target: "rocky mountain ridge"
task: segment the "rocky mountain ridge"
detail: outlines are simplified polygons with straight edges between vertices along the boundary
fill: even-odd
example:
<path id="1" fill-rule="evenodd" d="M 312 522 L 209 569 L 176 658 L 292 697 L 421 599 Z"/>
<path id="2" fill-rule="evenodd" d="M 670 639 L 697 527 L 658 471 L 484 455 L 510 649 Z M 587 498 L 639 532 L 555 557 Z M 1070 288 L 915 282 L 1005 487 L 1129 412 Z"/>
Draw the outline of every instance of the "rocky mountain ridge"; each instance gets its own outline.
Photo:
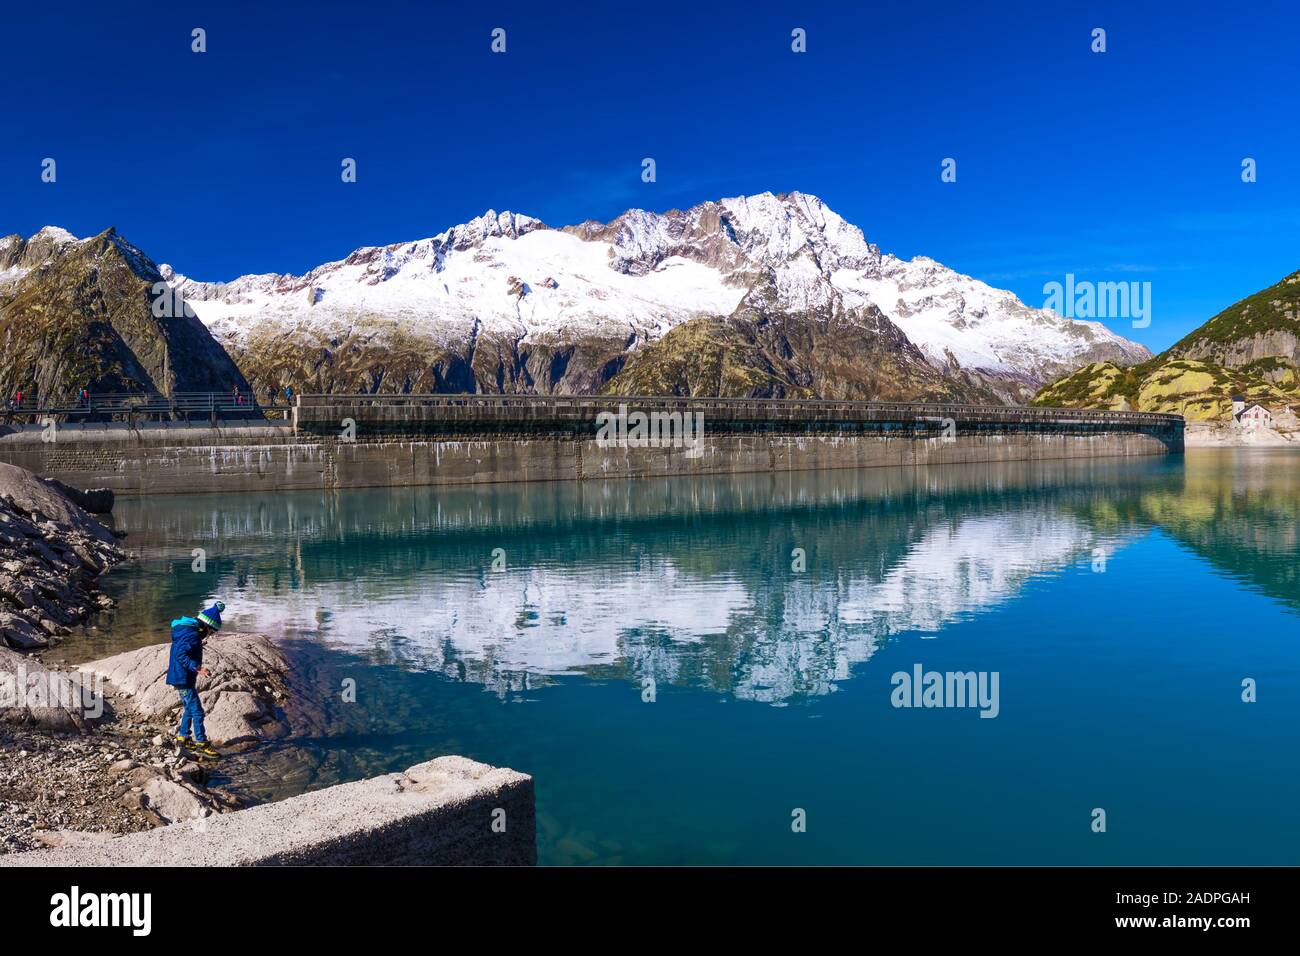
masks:
<path id="1" fill-rule="evenodd" d="M 35 399 L 58 402 L 76 398 L 83 388 L 97 393 L 118 392 L 228 391 L 237 385 L 246 391 L 249 385 L 230 358 L 194 315 L 177 306 L 157 266 L 141 251 L 111 229 L 82 241 L 61 229 L 46 227 L 27 240 L 15 235 L 0 239 L 0 395 L 8 397 L 19 391 Z"/>
<path id="2" fill-rule="evenodd" d="M 458 390 L 578 393 L 628 386 L 610 380 L 626 369 L 632 381 L 676 389 L 713 380 L 705 367 L 677 379 L 641 362 L 693 365 L 693 353 L 674 354 L 668 332 L 701 320 L 725 342 L 740 341 L 740 352 L 725 348 L 730 365 L 744 370 L 733 381 L 761 383 L 747 394 L 849 394 L 884 383 L 891 394 L 994 401 L 1023 399 L 1049 378 L 1092 360 L 1139 361 L 1150 354 L 1095 323 L 1060 318 L 923 257 L 906 262 L 886 254 L 815 196 L 795 192 L 732 198 L 665 213 L 630 210 L 608 223 L 590 221 L 556 230 L 528 216 L 493 211 L 427 240 L 365 248 L 299 276 L 245 276 L 224 285 L 201 283 L 162 269 L 258 386 L 291 376 L 302 390 Z M 765 392 L 770 353 L 752 368 L 742 354 L 756 345 L 746 323 L 756 318 L 782 325 L 832 317 L 864 338 L 884 334 L 858 358 L 846 356 L 823 374 L 795 374 L 789 384 Z M 766 349 L 804 366 L 815 364 L 778 334 Z M 874 360 L 884 354 L 900 377 L 885 382 Z"/>
<path id="3" fill-rule="evenodd" d="M 111 232 L 87 241 L 50 228 L 25 241 L 12 237 L 0 242 L 0 337 L 9 315 L 30 316 L 33 283 L 46 303 L 66 284 L 84 283 L 96 249 L 120 255 L 139 282 L 166 281 L 259 395 L 291 385 L 300 392 L 457 391 L 564 394 L 651 388 L 677 394 L 808 395 L 1020 401 L 1051 379 L 1093 361 L 1139 362 L 1150 354 L 1097 323 L 1061 318 L 924 257 L 907 261 L 885 254 L 816 196 L 794 192 L 730 198 L 663 213 L 631 209 L 607 223 L 590 221 L 556 230 L 529 216 L 493 211 L 427 239 L 362 249 L 300 275 L 246 275 L 225 283 L 198 281 L 152 261 Z M 163 370 L 155 331 L 151 348 L 99 349 L 88 362 L 111 365 L 116 386 L 169 384 L 177 370 Z M 127 296 L 137 314 L 141 291 L 129 282 L 88 298 L 65 295 L 53 313 L 92 312 Z M 62 345 L 93 332 L 82 319 L 68 318 Z M 78 368 L 57 376 L 63 380 L 89 377 Z M 9 379 L 35 374 L 30 360 Z M 225 367 L 209 378 L 229 378 Z"/>

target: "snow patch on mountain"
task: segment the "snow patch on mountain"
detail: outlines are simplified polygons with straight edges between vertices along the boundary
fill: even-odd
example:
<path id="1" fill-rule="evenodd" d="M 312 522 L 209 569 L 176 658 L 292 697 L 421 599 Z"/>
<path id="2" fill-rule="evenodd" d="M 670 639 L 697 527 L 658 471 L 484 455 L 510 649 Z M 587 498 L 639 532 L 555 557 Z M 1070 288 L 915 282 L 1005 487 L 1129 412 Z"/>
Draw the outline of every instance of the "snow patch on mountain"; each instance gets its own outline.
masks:
<path id="1" fill-rule="evenodd" d="M 1113 350 L 1117 359 L 1137 362 L 1150 357 L 1146 349 L 1111 332 L 1102 323 L 1070 319 L 1024 305 L 1015 295 L 948 268 L 924 256 L 905 261 L 886 254 L 874 272 L 837 271 L 834 281 L 848 302 L 869 302 L 878 306 L 939 369 L 952 372 L 958 368 L 988 374 L 1023 377 L 1036 382 L 1085 363 L 1098 348 Z"/>
<path id="2" fill-rule="evenodd" d="M 669 257 L 641 276 L 611 271 L 608 248 L 547 227 L 530 217 L 491 213 L 429 239 L 389 246 L 359 249 L 344 260 L 323 265 L 300 277 L 281 275 L 244 276 L 225 286 L 194 282 L 163 267 L 172 284 L 181 290 L 198 316 L 220 340 L 244 346 L 250 333 L 268 325 L 291 331 L 307 325 L 330 337 L 348 333 L 361 324 L 374 329 L 388 323 L 404 332 L 424 334 L 441 344 L 462 339 L 477 322 L 483 331 L 517 339 L 572 336 L 657 337 L 679 322 L 699 314 L 729 314 L 745 291 L 721 285 L 714 270 L 678 257 Z M 509 216 L 512 229 L 485 228 L 484 222 L 500 223 Z"/>
<path id="3" fill-rule="evenodd" d="M 33 235 L 32 240 L 43 238 L 47 239 L 53 242 L 57 245 L 61 245 L 82 241 L 64 228 L 48 225 L 41 228 L 37 233 Z"/>
<path id="4" fill-rule="evenodd" d="M 44 226 L 27 240 L 17 234 L 0 238 L 0 290 L 13 286 L 34 268 L 47 261 L 65 247 L 82 241 L 66 230 L 55 226 Z"/>

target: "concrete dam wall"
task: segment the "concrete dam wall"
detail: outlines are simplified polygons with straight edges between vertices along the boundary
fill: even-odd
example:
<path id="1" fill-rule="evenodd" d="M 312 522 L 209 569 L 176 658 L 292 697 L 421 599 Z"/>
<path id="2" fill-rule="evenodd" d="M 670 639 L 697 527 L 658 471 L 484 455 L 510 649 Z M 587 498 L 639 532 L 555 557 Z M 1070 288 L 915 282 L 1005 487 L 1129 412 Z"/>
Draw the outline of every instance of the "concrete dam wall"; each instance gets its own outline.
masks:
<path id="1" fill-rule="evenodd" d="M 509 769 L 492 767 L 461 757 L 447 755 L 404 771 L 336 786 L 244 810 L 109 839 L 88 838 L 83 844 L 0 856 L 0 867 L 26 866 L 101 867 L 105 866 L 498 865 L 529 866 L 536 864 L 535 796 L 532 777 Z"/>
<path id="2" fill-rule="evenodd" d="M 1171 415 L 990 406 L 716 399 L 427 395 L 423 396 L 301 396 L 290 423 L 236 423 L 196 426 L 173 423 L 62 424 L 53 428 L 0 426 L 0 459 L 81 488 L 106 487 L 122 494 L 297 490 L 693 475 L 1167 454 L 1183 450 L 1183 418 Z"/>

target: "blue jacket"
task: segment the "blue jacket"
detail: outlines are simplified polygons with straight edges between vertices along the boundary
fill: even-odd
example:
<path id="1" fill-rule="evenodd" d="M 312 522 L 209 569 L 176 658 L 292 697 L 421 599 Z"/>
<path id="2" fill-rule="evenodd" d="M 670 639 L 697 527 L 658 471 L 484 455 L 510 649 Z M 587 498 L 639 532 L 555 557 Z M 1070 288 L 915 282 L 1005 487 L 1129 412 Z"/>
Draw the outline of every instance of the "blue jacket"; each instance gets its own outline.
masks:
<path id="1" fill-rule="evenodd" d="M 171 622 L 172 636 L 167 682 L 170 686 L 193 689 L 196 685 L 196 674 L 203 661 L 203 649 L 199 629 L 199 622 L 194 617 L 181 617 Z"/>

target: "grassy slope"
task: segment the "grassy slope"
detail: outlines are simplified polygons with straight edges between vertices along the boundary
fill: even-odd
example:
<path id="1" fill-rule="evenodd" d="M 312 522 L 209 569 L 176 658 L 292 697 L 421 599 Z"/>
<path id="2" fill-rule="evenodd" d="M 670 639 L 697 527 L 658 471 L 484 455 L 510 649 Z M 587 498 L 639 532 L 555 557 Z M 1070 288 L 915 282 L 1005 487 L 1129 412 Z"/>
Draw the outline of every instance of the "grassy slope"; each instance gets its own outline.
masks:
<path id="1" fill-rule="evenodd" d="M 1210 356 L 1223 358 L 1241 345 L 1273 334 L 1284 342 L 1287 337 L 1300 334 L 1300 271 L 1267 288 L 1228 307 L 1164 352 L 1146 362 L 1125 369 L 1108 362 L 1090 364 L 1045 387 L 1033 398 L 1036 405 L 1097 408 L 1127 408 L 1180 413 L 1193 420 L 1227 420 L 1231 414 L 1231 398 L 1235 393 L 1274 409 L 1300 404 L 1300 373 L 1294 353 L 1267 355 L 1236 366 L 1204 360 Z"/>

